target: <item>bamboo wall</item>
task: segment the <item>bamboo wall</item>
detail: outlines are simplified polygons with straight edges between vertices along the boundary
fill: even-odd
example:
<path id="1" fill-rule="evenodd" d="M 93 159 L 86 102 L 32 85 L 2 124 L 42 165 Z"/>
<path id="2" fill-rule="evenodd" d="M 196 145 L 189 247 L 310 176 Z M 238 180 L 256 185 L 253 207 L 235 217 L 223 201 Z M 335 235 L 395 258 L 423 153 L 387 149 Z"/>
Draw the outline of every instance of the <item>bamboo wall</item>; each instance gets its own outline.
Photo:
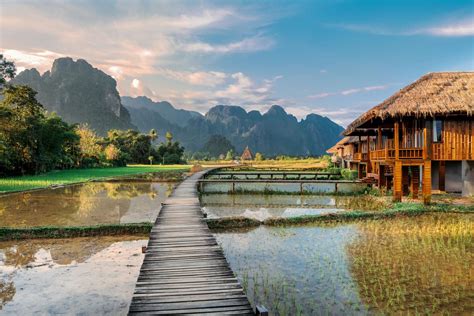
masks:
<path id="1" fill-rule="evenodd" d="M 433 160 L 474 160 L 474 123 L 472 120 L 460 121 L 453 121 L 445 120 L 443 124 L 442 139 L 442 143 L 433 143 Z"/>

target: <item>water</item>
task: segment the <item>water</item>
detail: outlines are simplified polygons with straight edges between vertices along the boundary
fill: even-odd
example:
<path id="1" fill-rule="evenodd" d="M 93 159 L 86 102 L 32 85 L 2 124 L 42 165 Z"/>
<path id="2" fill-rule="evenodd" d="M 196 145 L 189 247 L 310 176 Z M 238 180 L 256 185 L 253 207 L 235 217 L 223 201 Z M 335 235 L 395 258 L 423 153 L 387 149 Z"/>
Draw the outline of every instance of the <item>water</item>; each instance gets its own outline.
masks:
<path id="1" fill-rule="evenodd" d="M 98 237 L 48 240 L 28 240 L 22 241 L 0 242 L 0 314 L 10 315 L 53 314 L 80 314 L 91 315 L 95 314 L 126 315 L 144 256 L 141 252 L 141 247 L 147 244 L 147 240 L 137 237 L 125 236 L 115 237 Z"/>
<path id="2" fill-rule="evenodd" d="M 363 191 L 367 188 L 367 184 L 363 183 L 350 182 L 346 181 L 330 182 L 317 182 L 301 183 L 297 181 L 292 183 L 284 182 L 277 183 L 273 182 L 262 182 L 209 182 L 202 184 L 201 188 L 203 193 L 226 193 L 237 192 L 244 193 L 248 192 L 273 193 L 278 193 L 297 194 L 301 193 L 310 194 L 325 194 L 338 192 L 341 193 L 358 193 Z"/>
<path id="3" fill-rule="evenodd" d="M 149 222 L 154 221 L 161 207 L 160 203 L 164 201 L 174 188 L 175 183 L 158 183 L 144 182 L 116 181 L 114 182 L 93 182 L 63 187 L 0 196 L 0 226 L 19 227 L 46 226 L 83 226 L 101 224 L 111 224 Z"/>
<path id="4" fill-rule="evenodd" d="M 201 196 L 201 204 L 205 213 L 207 213 L 209 218 L 218 218 L 242 216 L 262 221 L 268 218 L 277 217 L 294 217 L 306 215 L 322 215 L 332 213 L 344 212 L 357 203 L 357 210 L 373 211 L 385 207 L 385 203 L 376 197 L 370 196 L 338 196 L 286 195 L 263 195 L 253 194 L 249 195 L 215 194 L 206 194 Z"/>
<path id="5" fill-rule="evenodd" d="M 329 223 L 316 225 L 291 227 L 273 227 L 261 226 L 255 229 L 215 233 L 218 243 L 223 247 L 226 257 L 244 288 L 252 305 L 261 304 L 267 307 L 273 315 L 318 314 L 342 315 L 373 314 L 470 314 L 474 311 L 474 274 L 472 268 L 474 264 L 474 215 L 441 214 L 407 218 L 361 221 L 350 224 Z"/>

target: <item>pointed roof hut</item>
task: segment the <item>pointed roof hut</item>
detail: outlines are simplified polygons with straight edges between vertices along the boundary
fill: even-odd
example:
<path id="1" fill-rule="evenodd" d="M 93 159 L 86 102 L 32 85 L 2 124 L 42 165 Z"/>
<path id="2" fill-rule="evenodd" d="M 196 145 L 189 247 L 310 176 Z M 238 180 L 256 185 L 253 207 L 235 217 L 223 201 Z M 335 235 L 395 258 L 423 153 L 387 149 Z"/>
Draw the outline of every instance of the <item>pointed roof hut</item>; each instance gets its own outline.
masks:
<path id="1" fill-rule="evenodd" d="M 247 145 L 243 152 L 241 158 L 241 160 L 253 160 L 253 156 L 248 146 Z"/>

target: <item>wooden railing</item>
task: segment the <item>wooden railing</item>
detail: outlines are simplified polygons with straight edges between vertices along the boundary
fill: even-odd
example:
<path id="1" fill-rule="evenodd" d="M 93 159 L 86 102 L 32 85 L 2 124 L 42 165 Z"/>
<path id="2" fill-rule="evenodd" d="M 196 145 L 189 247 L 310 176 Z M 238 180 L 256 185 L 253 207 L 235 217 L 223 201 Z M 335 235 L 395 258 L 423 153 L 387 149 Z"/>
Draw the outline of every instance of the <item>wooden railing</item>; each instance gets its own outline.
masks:
<path id="1" fill-rule="evenodd" d="M 362 158 L 362 153 L 354 153 L 353 156 L 353 160 L 356 161 L 360 161 Z"/>
<path id="2" fill-rule="evenodd" d="M 422 159 L 423 157 L 423 148 L 400 148 L 399 151 L 399 158 L 402 159 Z"/>
<path id="3" fill-rule="evenodd" d="M 376 161 L 381 160 L 386 160 L 387 154 L 387 153 L 386 149 L 382 149 L 378 150 L 375 150 L 370 152 L 370 160 Z"/>

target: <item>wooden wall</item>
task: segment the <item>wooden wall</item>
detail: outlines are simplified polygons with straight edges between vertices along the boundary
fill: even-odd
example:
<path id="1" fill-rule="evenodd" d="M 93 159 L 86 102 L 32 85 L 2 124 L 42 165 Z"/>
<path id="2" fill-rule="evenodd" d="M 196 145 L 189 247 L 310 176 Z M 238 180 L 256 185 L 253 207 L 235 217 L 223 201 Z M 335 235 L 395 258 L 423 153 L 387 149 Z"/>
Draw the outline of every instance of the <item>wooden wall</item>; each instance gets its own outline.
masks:
<path id="1" fill-rule="evenodd" d="M 474 122 L 471 120 L 459 121 L 451 120 L 445 120 L 443 124 L 442 141 L 441 143 L 433 143 L 433 160 L 474 160 Z"/>

